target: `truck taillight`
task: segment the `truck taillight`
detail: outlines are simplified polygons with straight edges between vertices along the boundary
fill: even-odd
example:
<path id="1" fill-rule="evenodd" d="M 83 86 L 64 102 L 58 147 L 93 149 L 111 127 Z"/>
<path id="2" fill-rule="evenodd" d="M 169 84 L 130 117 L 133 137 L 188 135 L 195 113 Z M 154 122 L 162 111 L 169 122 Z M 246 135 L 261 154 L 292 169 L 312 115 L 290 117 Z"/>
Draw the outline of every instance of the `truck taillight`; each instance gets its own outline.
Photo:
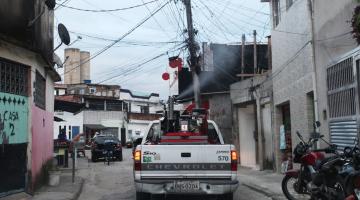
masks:
<path id="1" fill-rule="evenodd" d="M 231 153 L 231 171 L 237 171 L 238 164 L 237 160 L 238 162 L 238 155 L 236 150 L 232 150 Z"/>
<path id="2" fill-rule="evenodd" d="M 134 156 L 134 167 L 135 171 L 141 171 L 141 152 L 142 151 L 139 150 L 135 151 Z"/>

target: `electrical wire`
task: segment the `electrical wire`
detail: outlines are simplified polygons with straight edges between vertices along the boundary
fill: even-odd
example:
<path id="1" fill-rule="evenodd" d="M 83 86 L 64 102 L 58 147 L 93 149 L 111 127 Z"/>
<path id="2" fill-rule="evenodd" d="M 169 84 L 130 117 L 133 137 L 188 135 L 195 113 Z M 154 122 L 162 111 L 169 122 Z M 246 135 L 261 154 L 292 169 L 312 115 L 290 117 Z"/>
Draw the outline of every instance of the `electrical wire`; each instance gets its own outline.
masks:
<path id="1" fill-rule="evenodd" d="M 148 4 L 154 3 L 155 2 L 160 0 L 151 0 L 153 1 L 145 2 L 142 4 L 140 4 L 128 7 L 123 8 L 111 9 L 102 9 L 98 10 L 92 9 L 86 9 L 78 8 L 70 6 L 67 6 L 62 4 L 58 4 L 58 6 L 59 6 L 70 9 L 79 11 L 92 12 L 114 12 L 128 10 L 140 7 L 145 6 Z"/>
<path id="2" fill-rule="evenodd" d="M 58 4 L 58 6 L 53 9 L 56 10 L 60 8 L 62 6 L 67 5 L 65 4 L 69 3 L 70 0 L 63 0 L 65 1 L 60 4 Z"/>
<path id="3" fill-rule="evenodd" d="M 262 12 L 249 7 L 247 7 L 243 5 L 244 3 L 241 5 L 236 4 L 232 3 L 229 4 L 233 5 L 233 6 L 229 8 L 237 12 L 238 12 L 240 11 L 236 9 L 242 9 L 244 11 L 253 12 L 257 12 L 258 14 L 267 15 L 265 16 L 270 16 L 270 14 L 268 13 Z M 224 1 L 222 0 L 218 0 L 220 1 L 216 3 L 219 3 Z M 212 0 L 212 2 L 213 2 L 217 0 Z"/>
<path id="4" fill-rule="evenodd" d="M 206 13 L 201 9 L 198 10 L 200 11 L 199 14 L 201 12 L 208 21 L 221 32 L 226 40 L 229 41 L 229 39 L 225 33 L 225 32 L 222 28 L 206 15 Z M 193 2 L 194 5 L 199 8 L 199 7 L 196 2 Z"/>
<path id="5" fill-rule="evenodd" d="M 166 29 L 164 29 L 156 18 L 157 17 L 153 17 L 153 19 L 158 26 L 165 34 L 166 35 L 169 37 L 168 33 L 164 30 Z M 150 8 L 146 5 L 144 0 L 141 0 L 143 4 L 144 4 L 146 9 L 147 9 L 150 14 L 151 12 Z"/>
<path id="6" fill-rule="evenodd" d="M 182 41 L 134 41 L 128 40 L 126 41 L 122 40 L 124 41 L 119 41 L 119 43 L 123 43 L 133 45 L 145 45 L 143 46 L 150 45 L 162 45 L 178 43 L 182 43 Z M 108 41 L 113 42 L 117 40 L 115 39 L 107 38 L 94 35 L 83 33 L 73 31 L 69 31 L 69 33 L 86 37 L 98 40 L 104 41 Z"/>
<path id="7" fill-rule="evenodd" d="M 278 70 L 274 72 L 263 81 L 256 85 L 259 86 L 273 79 L 282 73 L 289 65 L 290 64 L 298 57 L 301 53 L 311 42 L 312 41 L 308 41 L 290 58 L 280 66 L 279 66 Z M 244 90 L 252 88 L 250 87 L 246 88 L 238 89 L 231 89 L 234 90 Z"/>
<path id="8" fill-rule="evenodd" d="M 167 52 L 164 52 L 150 59 L 146 60 L 146 61 L 139 64 L 135 67 L 131 69 L 129 69 L 124 72 L 123 72 L 120 74 L 115 75 L 103 80 L 99 81 L 98 84 L 108 81 L 115 78 L 123 75 L 127 75 L 128 73 L 132 73 L 134 72 L 144 65 L 149 63 L 155 60 L 168 54 L 168 50 Z M 178 50 L 184 47 L 179 47 L 181 48 L 177 49 Z"/>
<path id="9" fill-rule="evenodd" d="M 108 75 L 112 75 L 116 72 L 114 71 L 117 70 L 123 71 L 123 67 L 128 67 L 135 66 L 135 65 L 140 63 L 146 60 L 147 59 L 143 59 L 143 55 L 142 57 L 140 57 L 136 56 L 138 57 L 128 58 L 128 62 L 123 63 L 120 67 L 113 68 L 107 73 L 105 74 Z M 153 51 L 155 50 L 152 50 L 146 53 L 145 54 L 145 55 L 149 55 L 155 52 Z M 183 44 L 185 42 L 181 42 L 181 43 L 175 45 L 173 48 L 177 48 L 176 47 Z M 135 63 L 132 63 L 130 62 L 134 60 L 139 62 Z M 161 51 L 163 51 L 162 48 Z M 176 38 L 175 36 L 174 38 Z M 167 51 L 169 51 L 168 49 Z M 154 55 L 156 55 L 155 53 Z"/>
<path id="10" fill-rule="evenodd" d="M 134 27 L 127 32 L 119 38 L 98 52 L 93 56 L 83 62 L 82 64 L 86 63 L 100 55 L 105 52 L 119 42 L 129 35 L 142 25 L 151 18 L 157 13 L 161 10 L 173 0 L 169 0 L 158 8 L 148 16 L 140 22 Z M 80 63 L 79 65 L 75 67 L 68 71 L 66 71 L 61 75 L 63 75 L 72 71 L 81 66 Z"/>

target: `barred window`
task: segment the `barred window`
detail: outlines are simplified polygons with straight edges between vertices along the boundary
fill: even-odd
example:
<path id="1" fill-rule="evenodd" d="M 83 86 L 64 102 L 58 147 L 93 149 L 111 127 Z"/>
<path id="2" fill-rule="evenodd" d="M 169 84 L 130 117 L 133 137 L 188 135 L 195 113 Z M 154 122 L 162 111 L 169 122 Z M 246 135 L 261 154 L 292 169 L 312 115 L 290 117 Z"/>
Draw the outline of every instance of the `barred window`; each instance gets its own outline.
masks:
<path id="1" fill-rule="evenodd" d="M 354 83 L 353 66 L 353 58 L 349 58 L 327 69 L 327 80 L 328 90 L 334 90 L 350 84 Z"/>
<path id="2" fill-rule="evenodd" d="M 46 97 L 46 79 L 37 71 L 36 70 L 36 74 L 34 86 L 34 101 L 35 105 L 39 107 L 40 108 L 45 109 Z"/>
<path id="3" fill-rule="evenodd" d="M 353 61 L 352 57 L 351 57 L 328 68 L 327 73 L 328 101 L 330 118 L 338 118 L 352 116 L 356 114 L 355 93 L 355 78 L 353 72 Z"/>
<path id="4" fill-rule="evenodd" d="M 25 65 L 18 63 L 2 58 L 0 58 L 0 92 L 15 94 L 15 95 L 28 96 L 29 87 L 28 83 L 29 83 L 28 77 L 29 71 L 29 67 Z"/>
<path id="5" fill-rule="evenodd" d="M 355 93 L 355 88 L 351 88 L 351 89 L 341 91 L 328 95 L 328 100 L 330 111 L 330 117 L 332 118 L 341 117 L 352 116 L 356 114 Z"/>

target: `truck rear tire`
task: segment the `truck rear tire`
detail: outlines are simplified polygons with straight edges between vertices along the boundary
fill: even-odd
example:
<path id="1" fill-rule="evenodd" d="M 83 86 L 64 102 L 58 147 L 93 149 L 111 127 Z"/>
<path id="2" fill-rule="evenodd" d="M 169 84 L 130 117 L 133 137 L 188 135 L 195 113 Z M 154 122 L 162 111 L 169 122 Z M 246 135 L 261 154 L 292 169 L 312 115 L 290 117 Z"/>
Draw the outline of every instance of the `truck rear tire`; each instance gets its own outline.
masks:
<path id="1" fill-rule="evenodd" d="M 150 200 L 151 198 L 151 194 L 142 192 L 136 192 L 136 200 Z"/>

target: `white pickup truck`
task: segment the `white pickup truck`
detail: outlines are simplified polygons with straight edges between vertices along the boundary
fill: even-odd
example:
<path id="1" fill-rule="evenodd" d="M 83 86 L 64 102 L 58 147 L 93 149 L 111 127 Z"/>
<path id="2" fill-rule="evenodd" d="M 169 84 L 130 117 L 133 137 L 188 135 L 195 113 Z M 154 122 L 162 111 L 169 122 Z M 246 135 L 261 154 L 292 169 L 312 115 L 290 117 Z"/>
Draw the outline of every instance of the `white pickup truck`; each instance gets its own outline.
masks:
<path id="1" fill-rule="evenodd" d="M 224 144 L 222 136 L 215 122 L 208 120 L 208 136 L 214 142 L 208 143 L 201 143 L 201 136 L 196 136 L 181 143 L 162 142 L 154 144 L 151 140 L 155 136 L 161 136 L 160 125 L 160 121 L 155 121 L 151 122 L 141 144 L 136 147 L 134 154 L 134 175 L 136 191 L 136 200 L 151 199 L 151 195 L 181 194 L 182 195 L 214 195 L 218 196 L 223 200 L 232 200 L 234 191 L 236 190 L 239 184 L 237 177 L 237 154 L 233 145 L 228 144 Z M 174 136 L 163 136 L 162 139 L 174 139 Z"/>

